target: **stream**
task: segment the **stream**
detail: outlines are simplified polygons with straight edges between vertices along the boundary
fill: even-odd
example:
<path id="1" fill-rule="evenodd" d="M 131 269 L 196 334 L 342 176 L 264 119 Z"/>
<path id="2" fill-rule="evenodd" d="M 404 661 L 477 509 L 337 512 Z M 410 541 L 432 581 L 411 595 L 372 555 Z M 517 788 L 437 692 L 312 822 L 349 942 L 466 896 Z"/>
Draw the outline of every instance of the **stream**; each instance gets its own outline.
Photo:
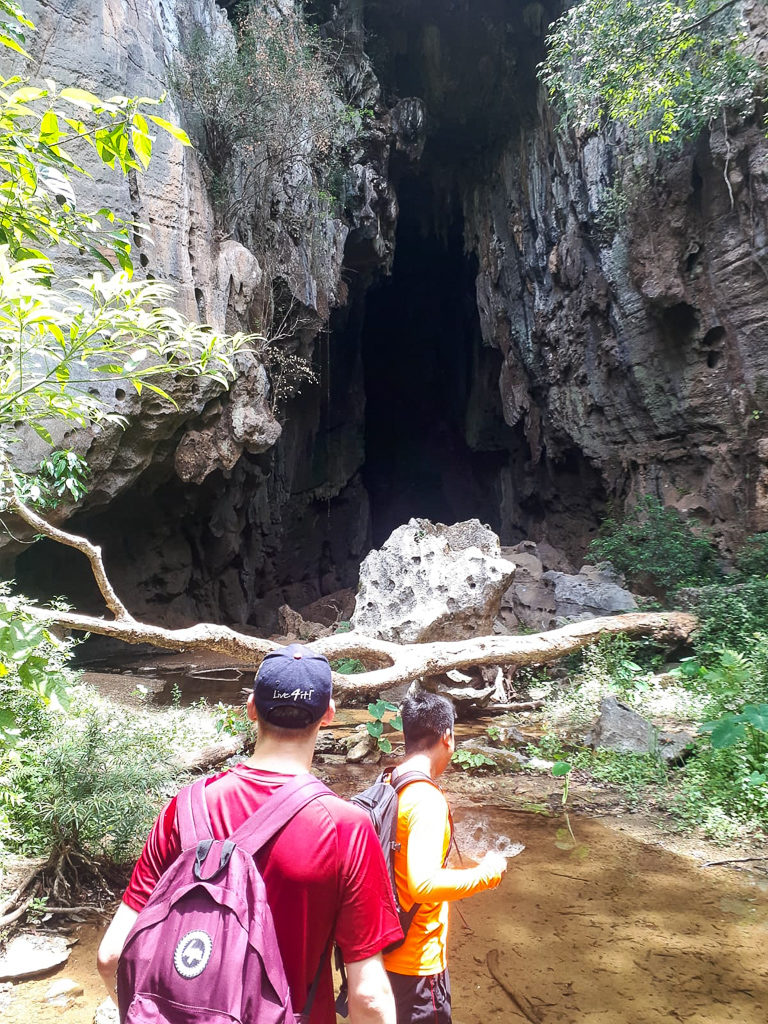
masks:
<path id="1" fill-rule="evenodd" d="M 521 843 L 525 849 L 513 858 L 500 888 L 471 898 L 453 910 L 450 960 L 455 1024 L 532 1021 L 536 1024 L 655 1024 L 672 1020 L 698 1024 L 764 1024 L 768 1016 L 768 913 L 765 881 L 721 868 L 702 868 L 690 859 L 634 839 L 602 821 L 570 815 L 570 832 L 564 819 L 508 810 L 499 806 L 479 806 L 453 798 L 458 837 L 466 858 L 490 845 L 501 849 Z M 15 986 L 0 1016 L 6 1024 L 90 1024 L 103 994 L 93 963 L 102 925 L 81 925 L 69 964 L 51 976 Z M 44 997 L 54 978 L 70 978 L 83 987 L 83 993 L 67 1009 L 45 1005 Z M 333 785 L 350 793 L 364 777 L 359 770 L 345 773 L 346 786 Z M 501 799 L 507 779 L 493 782 Z M 451 778 L 445 786 L 451 798 Z"/>
<path id="2" fill-rule="evenodd" d="M 536 1024 L 656 1024 L 673 1020 L 693 1024 L 764 1024 L 768 1017 L 768 912 L 765 875 L 717 866 L 710 867 L 661 847 L 659 839 L 643 842 L 622 830 L 629 818 L 533 813 L 517 809 L 528 776 L 472 777 L 452 767 L 444 776 L 444 786 L 453 810 L 459 847 L 466 862 L 493 847 L 511 856 L 508 873 L 499 888 L 464 901 L 452 911 L 450 958 L 455 1024 L 528 1021 Z M 0 992 L 0 1019 L 8 1024 L 90 1024 L 104 995 L 95 967 L 95 954 L 104 923 L 78 925 L 70 961 L 59 972 Z M 346 797 L 370 784 L 378 768 L 321 762 L 317 769 L 339 794 Z M 65 1008 L 47 1005 L 44 995 L 57 978 L 73 979 L 84 992 Z M 365 710 L 344 710 L 336 724 L 348 729 L 366 718 Z M 246 680 L 229 679 L 233 703 Z M 183 703 L 193 697 L 184 685 Z"/>

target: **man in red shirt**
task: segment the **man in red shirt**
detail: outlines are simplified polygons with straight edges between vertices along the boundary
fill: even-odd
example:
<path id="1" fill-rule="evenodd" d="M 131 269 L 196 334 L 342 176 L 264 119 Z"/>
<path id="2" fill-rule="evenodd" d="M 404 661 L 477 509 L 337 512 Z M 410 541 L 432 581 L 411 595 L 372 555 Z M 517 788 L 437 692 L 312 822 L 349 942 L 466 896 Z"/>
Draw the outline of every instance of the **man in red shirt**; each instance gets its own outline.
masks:
<path id="1" fill-rule="evenodd" d="M 256 856 L 256 864 L 263 877 L 295 1014 L 302 1012 L 315 977 L 320 974 L 308 1024 L 336 1024 L 330 956 L 332 940 L 339 945 L 347 969 L 351 1024 L 395 1024 L 395 1006 L 380 952 L 401 933 L 380 845 L 366 813 L 330 793 L 310 801 Z M 331 694 L 331 671 L 327 659 L 295 643 L 268 654 L 263 661 L 247 704 L 248 717 L 257 723 L 257 742 L 251 758 L 206 781 L 205 796 L 215 838 L 227 838 L 290 778 L 309 771 L 319 728 L 331 722 L 335 709 Z M 168 803 L 155 822 L 118 909 L 98 949 L 98 969 L 114 999 L 117 962 L 131 928 L 162 874 L 181 853 L 175 798 Z"/>

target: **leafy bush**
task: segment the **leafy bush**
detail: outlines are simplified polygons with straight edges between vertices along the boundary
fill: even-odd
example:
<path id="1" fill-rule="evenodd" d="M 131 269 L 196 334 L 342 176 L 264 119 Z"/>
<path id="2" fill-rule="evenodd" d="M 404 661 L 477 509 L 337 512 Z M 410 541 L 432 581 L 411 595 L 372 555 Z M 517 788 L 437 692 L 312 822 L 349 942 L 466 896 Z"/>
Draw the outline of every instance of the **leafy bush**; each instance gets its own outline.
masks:
<path id="1" fill-rule="evenodd" d="M 755 766 L 752 758 L 743 743 L 724 749 L 717 749 L 706 743 L 677 773 L 676 785 L 669 798 L 669 809 L 684 826 L 701 828 L 712 839 L 727 841 L 743 836 L 745 825 L 768 831 L 768 787 L 765 782 L 755 781 Z"/>
<path id="2" fill-rule="evenodd" d="M 495 761 L 480 751 L 475 751 L 463 748 L 459 748 L 454 753 L 452 757 L 452 761 L 465 771 L 471 772 L 495 769 L 496 765 Z"/>
<path id="3" fill-rule="evenodd" d="M 695 585 L 713 580 L 718 573 L 715 547 L 707 539 L 696 534 L 674 509 L 664 507 L 658 498 L 648 494 L 620 518 L 609 517 L 601 526 L 601 536 L 592 541 L 589 548 L 589 558 L 609 561 L 634 584 L 649 586 L 667 593 L 683 585 Z"/>
<path id="4" fill-rule="evenodd" d="M 7 584 L 0 587 L 0 743 L 13 747 L 21 738 L 38 739 L 47 729 L 46 709 L 68 705 L 69 689 L 79 676 L 67 666 L 77 642 L 68 637 L 62 637 L 18 609 L 18 604 L 27 602 L 25 598 L 9 597 Z"/>
<path id="5" fill-rule="evenodd" d="M 748 650 L 754 646 L 756 636 L 768 627 L 768 580 L 753 578 L 734 586 L 710 586 L 702 589 L 696 600 L 696 613 L 700 622 L 694 638 L 694 647 L 700 658 L 727 647 L 736 650 Z"/>
<path id="6" fill-rule="evenodd" d="M 676 673 L 681 682 L 699 696 L 701 718 L 710 718 L 729 712 L 738 712 L 746 704 L 768 700 L 768 635 L 762 635 L 756 640 L 754 649 L 751 654 L 726 649 L 718 652 L 716 658 L 704 665 L 693 659 L 687 659 Z"/>
<path id="7" fill-rule="evenodd" d="M 83 687 L 78 694 L 79 706 L 75 715 L 53 716 L 45 744 L 26 742 L 21 747 L 19 761 L 8 773 L 12 787 L 23 795 L 23 799 L 7 813 L 18 851 L 30 855 L 48 854 L 53 862 L 73 856 L 104 857 L 119 863 L 132 858 L 146 835 L 164 788 L 176 774 L 167 764 L 167 745 L 161 734 L 121 711 L 120 716 L 93 701 Z"/>
<path id="8" fill-rule="evenodd" d="M 333 54 L 297 10 L 287 13 L 265 0 L 257 0 L 243 8 L 233 40 L 220 33 L 212 37 L 199 28 L 191 33 L 172 69 L 172 85 L 183 103 L 193 132 L 199 136 L 202 152 L 213 175 L 212 190 L 221 210 L 232 204 L 235 190 L 243 190 L 243 173 L 257 177 L 261 183 L 279 180 L 298 164 L 328 167 L 334 150 L 344 134 L 345 107 L 335 94 L 332 72 Z M 244 172 L 230 173 L 230 161 L 237 152 L 247 156 Z"/>
<path id="9" fill-rule="evenodd" d="M 540 72 L 568 127 L 597 131 L 607 118 L 620 123 L 628 137 L 658 143 L 693 137 L 726 107 L 744 116 L 754 108 L 755 98 L 765 92 L 765 70 L 744 44 L 745 24 L 739 6 L 714 0 L 647 0 L 643 3 L 628 3 L 624 0 L 579 0 L 555 23 L 548 38 L 548 54 Z"/>
<path id="10" fill-rule="evenodd" d="M 768 577 L 768 533 L 764 532 L 749 536 L 735 558 L 735 566 L 737 574 L 740 578 L 759 577 Z"/>

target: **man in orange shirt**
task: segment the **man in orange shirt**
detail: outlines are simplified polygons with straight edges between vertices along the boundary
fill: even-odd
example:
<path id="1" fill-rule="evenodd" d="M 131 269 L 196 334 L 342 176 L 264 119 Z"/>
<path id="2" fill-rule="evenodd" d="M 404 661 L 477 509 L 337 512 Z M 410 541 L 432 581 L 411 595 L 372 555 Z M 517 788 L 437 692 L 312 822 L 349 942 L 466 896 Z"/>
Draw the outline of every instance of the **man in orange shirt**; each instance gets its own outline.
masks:
<path id="1" fill-rule="evenodd" d="M 400 845 L 393 855 L 398 898 L 404 912 L 417 905 L 403 943 L 383 957 L 397 1006 L 397 1024 L 451 1024 L 451 999 L 447 960 L 449 902 L 498 886 L 506 870 L 506 859 L 498 853 L 488 852 L 474 868 L 456 869 L 445 867 L 452 836 L 451 821 L 447 802 L 436 781 L 448 765 L 454 751 L 453 708 L 449 701 L 435 694 L 423 691 L 406 697 L 401 708 L 406 757 L 393 773 L 394 780 L 408 772 L 420 773 L 427 778 L 410 782 L 399 793 L 396 842 Z"/>

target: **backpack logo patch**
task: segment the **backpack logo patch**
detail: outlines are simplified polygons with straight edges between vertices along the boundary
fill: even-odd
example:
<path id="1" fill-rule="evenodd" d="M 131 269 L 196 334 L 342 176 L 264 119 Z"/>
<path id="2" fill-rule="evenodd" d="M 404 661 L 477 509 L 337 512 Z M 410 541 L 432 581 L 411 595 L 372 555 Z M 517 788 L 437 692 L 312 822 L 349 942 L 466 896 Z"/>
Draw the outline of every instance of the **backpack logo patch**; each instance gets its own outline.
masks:
<path id="1" fill-rule="evenodd" d="M 186 979 L 191 979 L 200 975 L 205 968 L 210 958 L 212 951 L 212 939 L 205 931 L 196 930 L 187 933 L 179 942 L 174 953 L 174 965 L 178 973 Z"/>

